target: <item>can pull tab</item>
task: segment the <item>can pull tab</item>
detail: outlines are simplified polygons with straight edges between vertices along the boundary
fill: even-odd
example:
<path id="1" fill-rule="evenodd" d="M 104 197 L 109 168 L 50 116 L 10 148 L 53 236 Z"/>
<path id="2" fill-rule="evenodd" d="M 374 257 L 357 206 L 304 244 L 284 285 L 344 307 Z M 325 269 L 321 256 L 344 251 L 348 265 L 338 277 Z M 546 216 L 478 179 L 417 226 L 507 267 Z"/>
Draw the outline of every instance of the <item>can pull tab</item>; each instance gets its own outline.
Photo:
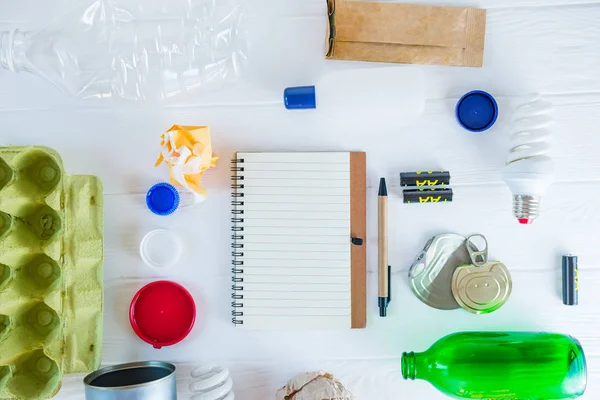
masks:
<path id="1" fill-rule="evenodd" d="M 421 251 L 416 257 L 413 263 L 409 269 L 409 278 L 415 278 L 425 272 L 425 263 L 426 251 Z"/>
<path id="2" fill-rule="evenodd" d="M 467 237 L 466 244 L 467 250 L 471 259 L 472 264 L 477 267 L 481 267 L 485 266 L 488 262 L 488 244 L 487 240 L 484 235 L 478 234 Z M 474 238 L 481 238 L 485 245 L 482 250 L 478 250 L 479 248 L 473 241 Z"/>

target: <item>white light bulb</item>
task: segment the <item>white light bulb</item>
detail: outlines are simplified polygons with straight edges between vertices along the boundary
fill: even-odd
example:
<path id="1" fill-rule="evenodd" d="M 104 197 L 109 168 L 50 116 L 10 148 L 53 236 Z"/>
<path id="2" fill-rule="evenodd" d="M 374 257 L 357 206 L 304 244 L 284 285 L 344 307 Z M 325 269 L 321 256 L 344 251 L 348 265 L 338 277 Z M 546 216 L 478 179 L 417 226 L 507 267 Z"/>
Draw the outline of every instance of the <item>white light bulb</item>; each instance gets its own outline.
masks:
<path id="1" fill-rule="evenodd" d="M 510 133 L 510 151 L 503 172 L 504 179 L 513 194 L 513 213 L 521 224 L 531 224 L 539 215 L 541 198 L 554 180 L 554 164 L 552 159 L 549 155 L 551 146 L 549 142 L 551 134 L 549 127 L 553 122 L 551 104 L 543 100 L 539 94 L 532 94 L 524 97 L 522 103 L 517 107 Z"/>

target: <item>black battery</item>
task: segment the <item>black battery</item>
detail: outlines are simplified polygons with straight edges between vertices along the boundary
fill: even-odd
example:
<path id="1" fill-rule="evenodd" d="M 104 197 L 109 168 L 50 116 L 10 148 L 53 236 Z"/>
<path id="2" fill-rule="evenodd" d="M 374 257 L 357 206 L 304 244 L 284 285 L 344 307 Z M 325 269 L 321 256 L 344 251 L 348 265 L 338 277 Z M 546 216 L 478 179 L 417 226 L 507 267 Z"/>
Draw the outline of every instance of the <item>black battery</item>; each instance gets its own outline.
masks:
<path id="1" fill-rule="evenodd" d="M 578 305 L 579 277 L 578 274 L 578 260 L 577 256 L 569 255 L 562 256 L 562 275 L 563 297 L 563 303 L 566 305 L 573 306 Z"/>
<path id="2" fill-rule="evenodd" d="M 418 171 L 416 172 L 404 172 L 400 173 L 400 187 L 407 187 L 414 186 L 418 187 L 441 186 L 450 185 L 450 173 L 447 171 Z"/>
<path id="3" fill-rule="evenodd" d="M 423 189 L 403 190 L 403 197 L 404 203 L 408 204 L 417 203 L 433 203 L 452 202 L 453 198 L 453 192 L 451 188 L 437 189 Z"/>

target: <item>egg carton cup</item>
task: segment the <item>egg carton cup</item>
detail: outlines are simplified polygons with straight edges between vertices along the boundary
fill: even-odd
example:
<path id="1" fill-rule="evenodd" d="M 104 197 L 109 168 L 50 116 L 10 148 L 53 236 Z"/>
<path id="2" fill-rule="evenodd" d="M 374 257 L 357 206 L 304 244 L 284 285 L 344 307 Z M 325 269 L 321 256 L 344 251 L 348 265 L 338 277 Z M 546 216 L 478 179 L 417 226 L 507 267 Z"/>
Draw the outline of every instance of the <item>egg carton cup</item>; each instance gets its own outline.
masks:
<path id="1" fill-rule="evenodd" d="M 59 391 L 63 374 L 91 372 L 100 366 L 102 335 L 103 287 L 103 202 L 101 181 L 95 176 L 73 176 L 65 173 L 60 156 L 53 149 L 42 147 L 0 147 L 0 399 L 48 399 Z"/>

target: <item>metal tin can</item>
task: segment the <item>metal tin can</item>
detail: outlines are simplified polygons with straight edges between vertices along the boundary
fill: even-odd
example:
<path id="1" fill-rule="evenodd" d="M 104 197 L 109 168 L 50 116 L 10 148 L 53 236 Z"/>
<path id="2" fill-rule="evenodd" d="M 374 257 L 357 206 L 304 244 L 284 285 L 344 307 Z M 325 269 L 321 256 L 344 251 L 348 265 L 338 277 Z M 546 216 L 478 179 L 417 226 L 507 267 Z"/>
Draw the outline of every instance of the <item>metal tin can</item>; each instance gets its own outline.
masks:
<path id="1" fill-rule="evenodd" d="M 485 314 L 493 312 L 505 304 L 511 294 L 512 288 L 512 279 L 507 268 L 503 263 L 496 261 L 491 261 L 482 266 L 468 265 L 464 265 L 457 268 L 454 273 L 452 283 L 452 292 L 456 300 L 461 307 L 470 312 L 476 314 Z"/>
<path id="2" fill-rule="evenodd" d="M 130 363 L 106 367 L 98 370 L 86 376 L 84 380 L 86 400 L 177 400 L 175 369 L 177 368 L 171 363 L 156 361 Z"/>
<path id="3" fill-rule="evenodd" d="M 455 299 L 452 292 L 452 278 L 456 268 L 471 261 L 467 250 L 465 237 L 454 234 L 444 234 L 435 236 L 428 241 L 423 250 L 416 257 L 409 270 L 409 284 L 416 297 L 429 306 L 437 309 L 446 310 L 459 309 L 460 305 Z"/>

